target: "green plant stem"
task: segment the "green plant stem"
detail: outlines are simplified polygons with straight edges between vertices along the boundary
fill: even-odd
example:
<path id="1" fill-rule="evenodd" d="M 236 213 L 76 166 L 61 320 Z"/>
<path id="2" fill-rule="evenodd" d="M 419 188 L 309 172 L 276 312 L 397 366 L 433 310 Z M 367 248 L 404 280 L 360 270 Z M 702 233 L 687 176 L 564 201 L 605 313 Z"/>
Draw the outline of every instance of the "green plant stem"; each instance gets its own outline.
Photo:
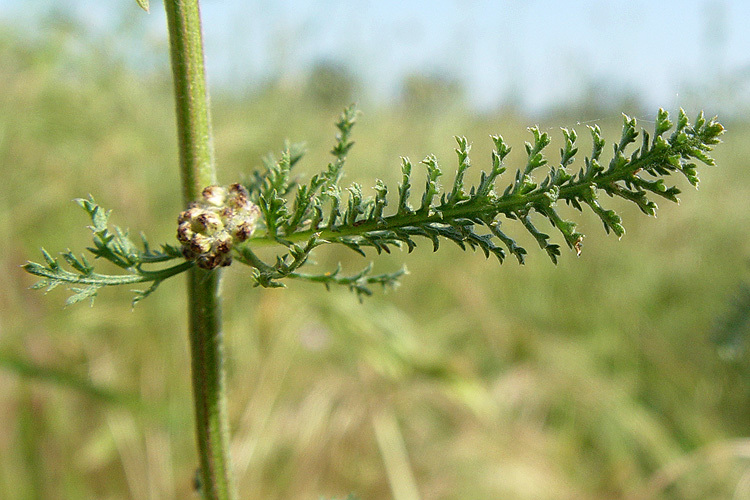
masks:
<path id="1" fill-rule="evenodd" d="M 206 500 L 228 500 L 236 498 L 230 467 L 228 444 L 228 421 L 226 407 L 226 390 L 219 290 L 220 274 L 217 270 L 208 271 L 195 267 L 189 271 L 188 284 L 189 318 L 192 376 L 198 450 L 200 459 L 201 493 Z M 213 157 L 211 128 L 205 77 L 199 6 L 197 0 L 165 0 L 175 92 L 177 123 L 184 202 L 197 200 L 203 188 L 216 183 L 216 171 Z"/>
<path id="2" fill-rule="evenodd" d="M 200 459 L 201 492 L 206 500 L 227 500 L 235 498 L 229 458 L 229 436 L 226 406 L 226 392 L 220 299 L 217 292 L 220 276 L 216 271 L 207 271 L 196 267 L 189 272 L 190 336 L 193 392 L 196 422 L 196 434 Z"/>
<path id="3" fill-rule="evenodd" d="M 170 43 L 171 60 L 175 91 L 180 161 L 184 201 L 196 201 L 205 187 L 216 183 L 216 171 L 213 157 L 212 136 L 205 72 L 198 0 L 165 0 Z"/>

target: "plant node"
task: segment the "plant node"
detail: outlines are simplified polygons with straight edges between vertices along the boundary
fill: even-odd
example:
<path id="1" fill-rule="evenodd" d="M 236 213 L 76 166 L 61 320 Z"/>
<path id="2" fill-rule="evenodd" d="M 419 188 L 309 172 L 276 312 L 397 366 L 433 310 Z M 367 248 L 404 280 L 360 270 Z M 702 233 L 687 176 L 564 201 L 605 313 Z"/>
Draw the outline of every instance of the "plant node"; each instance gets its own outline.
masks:
<path id="1" fill-rule="evenodd" d="M 215 185 L 206 187 L 202 193 L 202 200 L 190 203 L 187 209 L 179 214 L 177 236 L 182 246 L 183 256 L 188 260 L 194 261 L 199 267 L 210 270 L 220 266 L 228 266 L 232 262 L 231 251 L 235 243 L 245 242 L 252 234 L 260 215 L 260 208 L 249 201 L 247 189 L 240 184 L 232 184 L 227 188 Z"/>

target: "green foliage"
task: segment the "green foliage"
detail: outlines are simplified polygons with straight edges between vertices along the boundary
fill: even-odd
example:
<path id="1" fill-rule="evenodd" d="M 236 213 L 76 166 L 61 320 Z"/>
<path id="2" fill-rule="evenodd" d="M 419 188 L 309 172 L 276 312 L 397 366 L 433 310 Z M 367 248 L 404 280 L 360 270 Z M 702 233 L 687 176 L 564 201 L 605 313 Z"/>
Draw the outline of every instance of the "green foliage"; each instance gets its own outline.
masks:
<path id="1" fill-rule="evenodd" d="M 551 236 L 537 227 L 539 215 L 560 233 L 566 245 L 580 255 L 583 238 L 574 221 L 563 218 L 558 211 L 561 201 L 581 212 L 587 206 L 600 218 L 605 230 L 620 237 L 625 233 L 620 216 L 600 203 L 601 193 L 633 202 L 648 216 L 657 213 L 653 195 L 677 202 L 678 187 L 665 184 L 666 177 L 679 171 L 695 187 L 698 183 L 696 160 L 711 166 L 715 161 L 708 155 L 723 132 L 722 124 L 699 115 L 693 125 L 681 109 L 676 125 L 671 122 L 666 111 L 658 110 L 653 137 L 642 130 L 640 146 L 628 152 L 639 136 L 635 119 L 624 116 L 621 136 L 608 163 L 602 157 L 606 143 L 598 126 L 589 127 L 593 150 L 576 174 L 570 170 L 578 152 L 576 131 L 564 129 L 559 163 L 551 165 L 544 153 L 552 138 L 537 127 L 529 128 L 533 141 L 525 143 L 526 161 L 500 195 L 494 188 L 498 179 L 507 169 L 505 161 L 511 150 L 500 135 L 491 136 L 494 145 L 489 170 L 480 172 L 478 184 L 469 186 L 464 177 L 471 166 L 469 141 L 456 136 L 458 167 L 449 191 L 441 188 L 442 171 L 435 156 L 427 156 L 421 163 L 426 169 L 425 186 L 417 206 L 411 204 L 413 166 L 409 158 L 401 158 L 402 182 L 398 185 L 396 208 L 388 213 L 388 186 L 376 179 L 373 196 L 366 196 L 358 183 L 342 189 L 340 181 L 352 143 L 351 134 L 358 112 L 351 106 L 342 113 L 336 125 L 338 131 L 332 153 L 334 160 L 306 184 L 299 184 L 291 172 L 304 155 L 302 145 L 287 145 L 278 160 L 271 156 L 264 158 L 264 171 L 254 172 L 247 186 L 250 200 L 259 207 L 261 216 L 256 234 L 234 249 L 236 260 L 252 267 L 255 286 L 281 287 L 285 278 L 349 287 L 360 297 L 371 295 L 371 285 L 394 286 L 406 269 L 371 276 L 371 265 L 350 276 L 342 276 L 340 267 L 320 274 L 300 273 L 315 248 L 327 244 L 340 244 L 365 257 L 367 247 L 381 253 L 404 247 L 410 252 L 425 238 L 436 252 L 442 241 L 451 241 L 462 249 L 478 249 L 502 263 L 511 254 L 523 265 L 528 251 L 507 233 L 504 223 L 517 220 L 555 264 L 561 253 L 559 244 L 551 242 Z M 153 292 L 162 281 L 192 266 L 190 261 L 163 270 L 147 271 L 142 266 L 182 257 L 175 246 L 163 245 L 161 251 L 152 251 L 143 237 L 143 250 L 138 249 L 122 229 L 108 229 L 108 214 L 91 200 L 77 200 L 91 217 L 94 246 L 88 250 L 129 273 L 125 275 L 98 275 L 87 260 L 68 251 L 61 255 L 74 272 L 66 270 L 44 250 L 46 265 L 28 263 L 24 267 L 28 272 L 45 278 L 34 286 L 50 289 L 65 283 L 76 293 L 67 300 L 68 305 L 94 296 L 102 286 L 147 282 L 153 283 L 148 289 L 136 292 L 134 303 Z M 258 255 L 259 248 L 280 244 L 285 249 L 268 262 Z M 539 180 L 537 173 L 546 166 L 546 175 Z"/>
<path id="2" fill-rule="evenodd" d="M 141 7 L 144 11 L 149 12 L 149 0 L 136 0 L 137 3 L 139 7 Z"/>
<path id="3" fill-rule="evenodd" d="M 450 191 L 443 191 L 439 182 L 442 172 L 435 157 L 430 155 L 421 162 L 427 170 L 425 187 L 417 208 L 410 204 L 413 165 L 408 158 L 402 158 L 402 181 L 398 187 L 398 202 L 394 213 L 387 215 L 388 189 L 382 181 L 375 181 L 375 196 L 365 197 L 361 185 L 353 184 L 344 191 L 337 183 L 351 145 L 350 134 L 358 113 L 351 106 L 342 114 L 337 126 L 339 133 L 332 152 L 337 159 L 325 171 L 314 176 L 308 185 L 294 186 L 290 172 L 300 156 L 287 149 L 276 163 L 268 163 L 251 193 L 261 208 L 265 230 L 257 232 L 240 251 L 241 261 L 254 267 L 256 283 L 263 286 L 279 286 L 278 279 L 301 276 L 294 272 L 304 264 L 314 248 L 327 243 L 341 244 L 365 256 L 365 248 L 370 247 L 379 253 L 405 246 L 410 252 L 417 246 L 418 236 L 429 240 L 436 252 L 443 240 L 451 241 L 463 249 L 479 249 L 488 257 L 493 255 L 502 263 L 509 253 L 523 264 L 527 251 L 501 229 L 503 221 L 518 220 L 556 264 L 560 246 L 550 242 L 550 236 L 538 229 L 531 217 L 538 213 L 560 232 L 567 246 L 580 254 L 583 235 L 576 231 L 576 223 L 562 218 L 556 208 L 561 201 L 580 211 L 587 205 L 600 217 L 606 231 L 622 237 L 624 230 L 619 215 L 599 204 L 600 193 L 633 201 L 646 215 L 655 215 L 657 205 L 649 196 L 656 195 L 676 202 L 679 188 L 665 185 L 663 177 L 681 171 L 692 185 L 698 184 L 695 159 L 712 166 L 713 161 L 707 154 L 723 132 L 721 124 L 700 115 L 692 126 L 682 110 L 675 127 L 664 110 L 658 111 L 653 139 L 644 130 L 640 147 L 629 153 L 626 149 L 638 139 L 635 119 L 625 116 L 621 137 L 606 168 L 602 159 L 605 142 L 598 127 L 590 127 L 593 145 L 591 156 L 584 159 L 584 167 L 576 175 L 568 170 L 578 150 L 575 131 L 563 129 L 564 143 L 559 164 L 550 166 L 544 179 L 535 180 L 534 173 L 549 163 L 542 151 L 551 143 L 550 136 L 535 127 L 530 129 L 534 141 L 526 144 L 526 164 L 500 196 L 495 190 L 495 181 L 506 171 L 505 160 L 511 149 L 500 136 L 495 136 L 490 170 L 481 172 L 478 184 L 470 187 L 465 184 L 465 175 L 471 164 L 469 157 L 470 145 L 465 137 L 457 137 L 458 167 Z M 277 242 L 289 250 L 272 265 L 263 263 L 250 248 Z M 383 277 L 381 283 L 392 284 L 398 276 Z M 284 196 L 297 188 L 293 203 Z M 664 134 L 674 127 L 670 136 Z"/>
<path id="4" fill-rule="evenodd" d="M 101 258 L 110 262 L 128 274 L 108 275 L 94 272 L 94 267 L 83 254 L 79 259 L 70 249 L 60 255 L 73 271 L 66 270 L 58 260 L 42 249 L 45 264 L 27 262 L 22 268 L 28 272 L 43 278 L 32 287 L 36 289 L 45 288 L 47 292 L 61 285 L 67 285 L 75 293 L 65 301 L 69 305 L 88 299 L 94 299 L 100 288 L 107 286 L 142 283 L 152 283 L 146 290 L 135 290 L 134 305 L 154 291 L 163 280 L 180 273 L 193 266 L 192 262 L 183 262 L 172 267 L 158 270 L 145 270 L 144 265 L 161 263 L 183 257 L 180 249 L 171 245 L 162 245 L 160 250 L 152 250 L 145 236 L 141 234 L 142 250 L 130 238 L 128 232 L 116 226 L 109 227 L 110 212 L 106 211 L 96 204 L 93 198 L 75 200 L 88 213 L 92 223 L 89 227 L 93 234 L 93 246 L 87 249 L 97 258 Z"/>

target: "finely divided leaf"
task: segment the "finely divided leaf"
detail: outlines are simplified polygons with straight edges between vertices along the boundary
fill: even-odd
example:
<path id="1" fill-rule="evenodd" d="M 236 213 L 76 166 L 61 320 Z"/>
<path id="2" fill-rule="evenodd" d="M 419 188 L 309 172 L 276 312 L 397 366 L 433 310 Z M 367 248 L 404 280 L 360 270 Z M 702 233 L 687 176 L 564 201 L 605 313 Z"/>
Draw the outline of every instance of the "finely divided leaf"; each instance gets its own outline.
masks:
<path id="1" fill-rule="evenodd" d="M 563 202 L 580 211 L 588 207 L 599 217 L 606 231 L 621 237 L 625 232 L 620 215 L 600 203 L 601 193 L 633 202 L 646 214 L 654 215 L 657 207 L 653 195 L 675 202 L 681 190 L 667 182 L 670 175 L 679 171 L 693 186 L 698 184 L 696 162 L 712 165 L 714 160 L 707 155 L 724 131 L 721 125 L 700 115 L 692 126 L 682 110 L 675 126 L 663 109 L 658 111 L 652 136 L 636 129 L 636 120 L 624 115 L 621 138 L 611 146 L 611 158 L 603 159 L 606 144 L 597 125 L 590 127 L 592 150 L 576 174 L 573 169 L 578 150 L 575 130 L 562 129 L 563 143 L 558 164 L 550 163 L 544 153 L 552 138 L 537 127 L 529 128 L 533 140 L 525 144 L 525 165 L 518 170 L 504 189 L 496 191 L 496 182 L 506 170 L 506 158 L 511 151 L 499 135 L 490 137 L 496 146 L 491 155 L 489 171 L 480 171 L 477 185 L 467 186 L 466 175 L 470 165 L 470 144 L 464 137 L 456 137 L 458 165 L 450 190 L 444 191 L 438 181 L 442 174 L 437 158 L 430 155 L 421 162 L 427 169 L 426 180 L 416 210 L 412 205 L 412 164 L 408 158 L 401 158 L 402 179 L 399 183 L 393 210 L 387 210 L 389 189 L 380 179 L 375 183 L 374 196 L 368 195 L 358 183 L 344 189 L 338 185 L 346 157 L 354 143 L 349 138 L 357 114 L 353 108 L 347 108 L 336 125 L 338 132 L 332 153 L 335 158 L 324 172 L 313 177 L 309 185 L 299 186 L 293 202 L 279 183 L 285 172 L 284 157 L 264 175 L 255 173 L 260 185 L 258 200 L 266 220 L 266 232 L 254 235 L 241 251 L 241 261 L 254 267 L 255 283 L 264 286 L 279 286 L 282 278 L 300 278 L 323 283 L 347 285 L 361 295 L 358 278 L 339 279 L 341 269 L 314 277 L 297 271 L 307 260 L 313 247 L 302 242 L 337 243 L 365 256 L 367 246 L 379 253 L 403 246 L 411 252 L 424 237 L 436 251 L 443 240 L 451 241 L 463 249 L 479 249 L 488 257 L 493 254 L 502 263 L 508 250 L 523 265 L 527 252 L 501 225 L 503 220 L 518 221 L 556 264 L 561 249 L 546 232 L 537 227 L 538 221 L 546 222 L 560 233 L 567 246 L 580 255 L 583 237 L 574 221 L 559 216 L 558 205 Z M 254 244 L 281 242 L 290 250 L 273 264 L 264 263 L 250 249 Z M 344 203 L 341 192 L 349 194 Z M 304 255 L 304 259 L 294 258 L 297 254 Z"/>

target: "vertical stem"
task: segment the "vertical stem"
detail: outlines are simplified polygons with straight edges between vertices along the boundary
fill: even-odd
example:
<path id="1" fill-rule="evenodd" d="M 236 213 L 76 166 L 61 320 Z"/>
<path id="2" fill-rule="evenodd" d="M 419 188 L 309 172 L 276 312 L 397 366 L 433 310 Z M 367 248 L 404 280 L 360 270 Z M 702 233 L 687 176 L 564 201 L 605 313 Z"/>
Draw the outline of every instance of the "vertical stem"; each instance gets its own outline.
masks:
<path id="1" fill-rule="evenodd" d="M 165 0 L 170 43 L 171 60 L 175 91 L 180 161 L 184 199 L 186 203 L 197 199 L 204 187 L 216 183 L 216 171 L 213 157 L 212 138 L 205 75 L 199 5 L 197 0 Z"/>
<path id="2" fill-rule="evenodd" d="M 226 407 L 226 391 L 221 324 L 221 306 L 218 291 L 220 275 L 217 271 L 206 271 L 196 267 L 191 270 L 188 279 L 190 318 L 190 338 L 192 366 L 192 378 L 197 441 L 200 461 L 201 492 L 206 500 L 227 500 L 235 498 L 229 456 L 228 421 Z"/>
<path id="3" fill-rule="evenodd" d="M 231 474 L 228 447 L 228 421 L 226 407 L 226 394 L 219 290 L 220 274 L 218 270 L 208 271 L 195 267 L 190 272 L 188 281 L 189 318 L 192 379 L 196 425 L 196 433 L 200 462 L 201 493 L 206 500 L 230 500 L 236 498 Z M 216 171 L 213 157 L 211 128 L 205 77 L 199 6 L 197 0 L 165 0 L 175 92 L 181 175 L 185 203 L 198 199 L 203 188 L 216 183 Z"/>

